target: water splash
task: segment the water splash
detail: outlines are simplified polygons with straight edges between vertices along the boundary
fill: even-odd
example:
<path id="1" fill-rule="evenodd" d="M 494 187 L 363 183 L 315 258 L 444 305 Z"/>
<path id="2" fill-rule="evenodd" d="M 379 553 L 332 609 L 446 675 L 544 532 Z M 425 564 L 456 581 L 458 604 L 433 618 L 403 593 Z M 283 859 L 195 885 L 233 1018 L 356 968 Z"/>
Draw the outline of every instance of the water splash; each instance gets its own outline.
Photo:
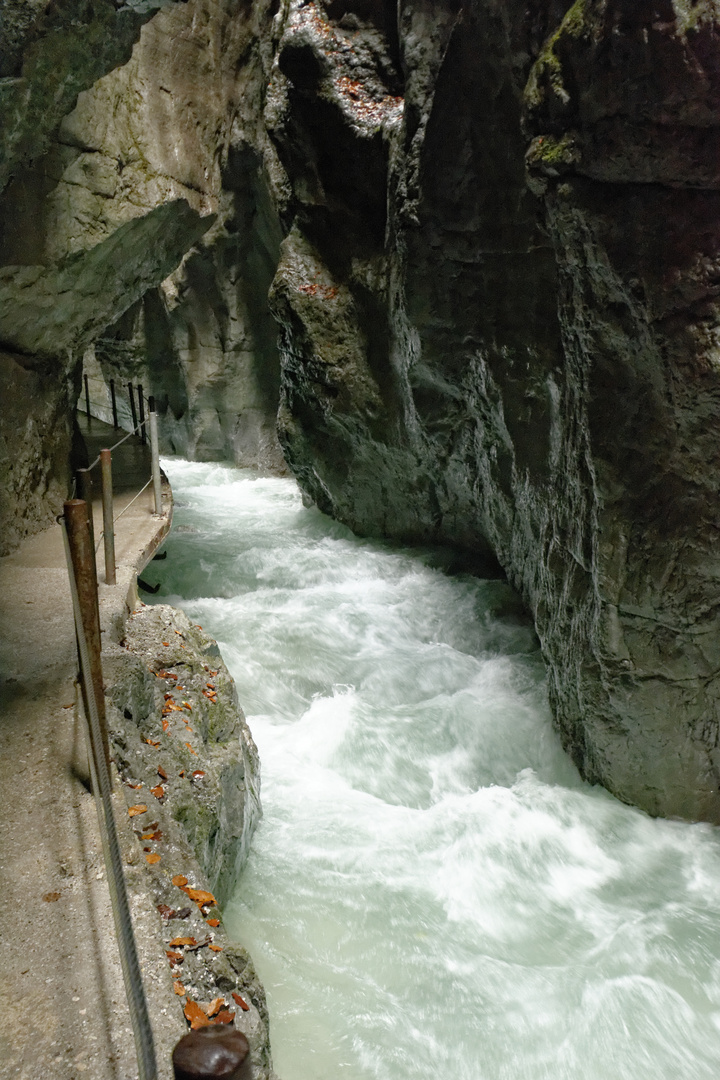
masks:
<path id="1" fill-rule="evenodd" d="M 251 950 L 268 991 L 276 1069 L 283 1080 L 547 1080 L 714 1080 L 720 1068 L 720 851 L 715 828 L 654 820 L 580 781 L 551 728 L 542 664 L 533 634 L 504 583 L 443 574 L 440 553 L 399 551 L 354 536 L 301 502 L 295 484 L 218 466 L 167 461 L 178 505 L 168 561 L 154 571 L 164 584 L 157 599 L 177 604 L 218 638 L 261 753 L 264 815 L 248 866 L 224 915 L 230 931 Z"/>

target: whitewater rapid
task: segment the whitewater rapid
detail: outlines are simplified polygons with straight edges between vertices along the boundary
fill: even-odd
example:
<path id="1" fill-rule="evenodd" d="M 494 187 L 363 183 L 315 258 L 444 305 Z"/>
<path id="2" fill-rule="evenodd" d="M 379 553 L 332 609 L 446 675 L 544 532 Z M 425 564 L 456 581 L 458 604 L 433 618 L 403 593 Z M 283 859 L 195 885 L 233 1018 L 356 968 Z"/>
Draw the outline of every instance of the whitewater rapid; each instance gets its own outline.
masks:
<path id="1" fill-rule="evenodd" d="M 175 525 L 167 544 L 169 558 L 145 573 L 163 584 L 156 600 L 176 604 L 218 639 L 261 754 L 263 815 L 246 869 L 224 914 L 227 928 L 251 952 L 268 994 L 275 1068 L 282 1080 L 708 1080 L 720 1076 L 720 850 L 716 828 L 656 820 L 581 782 L 551 727 L 542 662 L 535 637 L 506 584 L 444 573 L 442 552 L 412 552 L 361 539 L 303 504 L 295 483 L 221 466 L 165 460 L 176 498 Z"/>

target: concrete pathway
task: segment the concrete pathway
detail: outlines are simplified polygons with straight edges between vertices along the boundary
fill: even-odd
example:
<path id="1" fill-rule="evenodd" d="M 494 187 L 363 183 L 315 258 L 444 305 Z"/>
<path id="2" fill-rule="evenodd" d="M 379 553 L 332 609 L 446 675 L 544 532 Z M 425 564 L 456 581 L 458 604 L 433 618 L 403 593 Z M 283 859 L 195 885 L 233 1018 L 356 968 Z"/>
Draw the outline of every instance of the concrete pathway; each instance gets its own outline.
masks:
<path id="1" fill-rule="evenodd" d="M 76 703 L 75 672 L 77 666 L 71 604 L 60 525 L 27 540 L 18 551 L 0 560 L 0 943 L 0 1079 L 129 1080 L 138 1075 L 104 869 L 94 801 L 87 788 L 87 757 Z M 168 1007 L 173 998 L 169 972 L 160 943 L 158 915 L 144 889 L 122 796 L 118 795 L 118 822 L 129 882 L 137 939 L 156 1040 L 160 1077 L 170 1078 L 170 1049 L 185 1030 L 180 1011 Z M 165 485 L 163 518 L 152 515 L 152 489 L 148 489 L 117 523 L 117 586 L 99 585 L 103 637 L 119 635 L 127 608 L 136 604 L 135 578 L 169 529 L 172 497 Z M 149 452 L 134 437 L 112 456 L 120 510 L 149 474 Z M 88 443 L 91 458 L 99 447 L 118 441 L 112 429 L 94 420 Z M 94 505 L 96 538 L 102 529 L 100 506 Z"/>

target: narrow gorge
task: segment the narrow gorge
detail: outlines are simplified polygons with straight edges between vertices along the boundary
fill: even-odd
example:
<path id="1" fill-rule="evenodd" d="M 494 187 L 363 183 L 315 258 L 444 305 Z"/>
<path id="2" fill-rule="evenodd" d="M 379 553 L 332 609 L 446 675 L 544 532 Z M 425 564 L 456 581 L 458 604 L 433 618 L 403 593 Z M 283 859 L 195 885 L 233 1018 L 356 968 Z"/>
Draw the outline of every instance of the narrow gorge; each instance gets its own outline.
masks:
<path id="1" fill-rule="evenodd" d="M 547 673 L 552 721 L 579 776 L 653 816 L 720 824 L 720 440 L 720 3 L 713 0 L 66 0 L 5 0 L 0 58 L 0 515 L 0 555 L 51 523 L 68 494 L 80 450 L 75 414 L 83 373 L 89 377 L 95 415 L 108 418 L 110 380 L 140 383 L 157 402 L 163 451 L 198 463 L 219 462 L 297 480 L 305 501 L 362 537 L 452 550 L 453 568 L 485 578 L 506 578 L 533 621 Z"/>
<path id="2" fill-rule="evenodd" d="M 8 3 L 1 89 L 4 106 L 0 326 L 3 349 L 3 542 L 5 550 L 50 518 L 67 491 L 74 405 L 83 363 L 98 378 L 140 379 L 161 404 L 165 448 L 201 460 L 227 460 L 295 475 L 308 498 L 361 534 L 452 544 L 478 566 L 496 560 L 531 610 L 549 669 L 553 711 L 566 747 L 584 775 L 653 813 L 718 821 L 718 563 L 713 499 L 717 484 L 718 61 L 717 6 L 711 2 L 591 0 L 544 2 L 339 0 L 233 4 L 200 0 L 153 6 L 60 0 L 50 6 Z"/>

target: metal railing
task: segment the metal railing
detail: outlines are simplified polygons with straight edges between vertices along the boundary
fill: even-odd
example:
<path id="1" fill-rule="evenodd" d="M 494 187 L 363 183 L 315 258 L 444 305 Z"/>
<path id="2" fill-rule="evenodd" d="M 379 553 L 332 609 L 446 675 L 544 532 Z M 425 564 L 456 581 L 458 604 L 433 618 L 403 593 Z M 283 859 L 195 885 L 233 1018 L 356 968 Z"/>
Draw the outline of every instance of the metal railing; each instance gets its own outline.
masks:
<path id="1" fill-rule="evenodd" d="M 149 486 L 153 485 L 154 515 L 162 514 L 162 498 L 157 419 L 154 397 L 148 398 L 148 416 L 145 415 L 145 401 L 142 385 L 137 386 L 140 417 L 138 422 L 132 383 L 127 383 L 133 419 L 133 429 L 111 447 L 102 450 L 89 466 L 76 470 L 74 492 L 87 504 L 91 541 L 96 552 L 102 540 L 104 547 L 105 583 L 112 585 L 116 583 L 115 542 L 115 524 L 130 508 Z M 114 513 L 112 470 L 112 452 L 134 435 L 140 434 L 143 445 L 147 444 L 147 431 L 148 427 L 151 447 L 151 471 L 149 479 L 119 513 Z M 103 518 L 103 531 L 95 542 L 92 509 L 93 496 L 92 471 L 100 464 Z M 84 383 L 86 412 L 89 420 L 92 416 L 88 380 L 85 374 Z M 110 380 L 113 415 L 117 429 L 117 407 L 114 380 Z"/>
<path id="2" fill-rule="evenodd" d="M 148 399 L 149 412 L 145 417 L 143 389 L 138 385 L 139 421 L 136 412 L 132 384 L 128 384 L 134 428 L 110 448 L 104 449 L 87 468 L 77 470 L 75 488 L 79 497 L 66 501 L 61 519 L 76 629 L 89 761 L 119 952 L 136 1051 L 139 1080 L 157 1080 L 157 1068 L 152 1028 L 139 964 L 111 797 L 109 738 L 104 698 L 96 560 L 96 551 L 104 540 L 106 584 L 115 584 L 114 525 L 152 482 L 154 491 L 154 514 L 162 512 L 157 420 L 153 397 Z M 221 1026 L 207 1026 L 191 1032 L 179 1040 L 172 1053 L 173 1080 L 252 1080 L 254 1074 L 248 1041 L 243 1033 Z M 112 452 L 137 432 L 143 439 L 148 428 L 151 448 L 151 477 L 117 515 L 113 515 Z M 102 483 L 103 533 L 95 544 L 92 509 L 92 471 L 100 464 Z M 118 429 L 115 390 L 112 380 L 110 384 L 114 423 Z M 90 418 L 89 383 L 85 375 L 85 405 Z"/>

